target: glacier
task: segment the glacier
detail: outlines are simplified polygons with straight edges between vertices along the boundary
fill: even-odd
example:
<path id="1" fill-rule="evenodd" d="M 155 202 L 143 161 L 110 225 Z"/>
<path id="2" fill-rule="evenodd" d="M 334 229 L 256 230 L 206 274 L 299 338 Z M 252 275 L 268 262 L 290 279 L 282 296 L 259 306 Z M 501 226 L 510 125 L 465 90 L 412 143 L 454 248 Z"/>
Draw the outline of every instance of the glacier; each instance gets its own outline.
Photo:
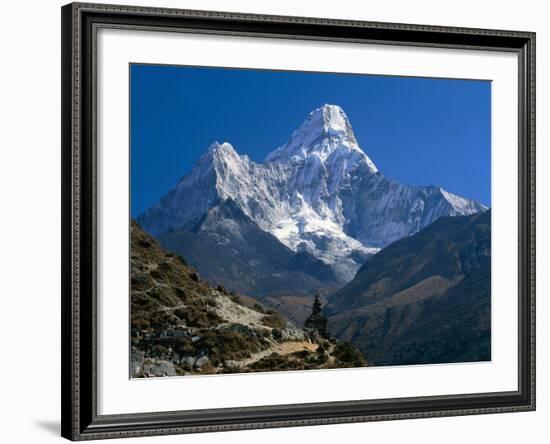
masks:
<path id="1" fill-rule="evenodd" d="M 213 143 L 193 167 L 159 202 L 148 209 L 137 218 L 138 223 L 149 233 L 158 236 L 173 228 L 182 227 L 200 218 L 208 209 L 230 199 L 262 230 L 271 234 L 291 250 L 307 252 L 331 266 L 342 282 L 350 281 L 366 259 L 387 245 L 399 239 L 416 233 L 442 216 L 466 215 L 487 210 L 481 203 L 450 193 L 437 186 L 414 186 L 404 185 L 384 176 L 358 144 L 349 119 L 340 106 L 326 104 L 311 112 L 304 121 L 291 135 L 287 143 L 271 152 L 262 163 L 253 162 L 248 156 L 239 154 L 229 142 Z"/>

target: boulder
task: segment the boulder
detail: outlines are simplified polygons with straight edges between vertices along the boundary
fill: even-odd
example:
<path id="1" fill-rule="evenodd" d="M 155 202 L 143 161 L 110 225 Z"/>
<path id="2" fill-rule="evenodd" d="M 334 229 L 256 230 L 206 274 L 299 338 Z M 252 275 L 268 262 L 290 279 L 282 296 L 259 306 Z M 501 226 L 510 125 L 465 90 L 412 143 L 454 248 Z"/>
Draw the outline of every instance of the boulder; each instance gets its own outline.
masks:
<path id="1" fill-rule="evenodd" d="M 303 330 L 292 328 L 285 328 L 280 330 L 279 331 L 279 332 L 281 340 L 286 341 L 300 341 L 307 340 L 308 338 L 309 337 L 305 334 Z"/>
<path id="2" fill-rule="evenodd" d="M 145 360 L 145 356 L 144 352 L 140 351 L 139 352 L 134 346 L 131 351 L 131 356 L 130 369 L 131 377 L 137 377 L 141 375 L 142 369 L 143 364 Z"/>
<path id="3" fill-rule="evenodd" d="M 224 367 L 229 368 L 240 367 L 240 365 L 238 361 L 232 360 L 226 360 L 224 363 Z"/>
<path id="4" fill-rule="evenodd" d="M 210 364 L 210 359 L 207 357 L 209 356 L 202 356 L 196 360 L 195 365 L 197 368 L 201 368 L 206 365 L 209 364 Z"/>
<path id="5" fill-rule="evenodd" d="M 152 377 L 171 376 L 176 376 L 176 371 L 174 366 L 170 362 L 164 361 L 157 361 L 153 362 L 143 363 L 143 372 L 144 376 Z"/>
<path id="6" fill-rule="evenodd" d="M 185 356 L 180 359 L 180 365 L 185 366 L 187 366 L 191 368 L 195 365 L 196 359 L 195 357 L 191 356 Z"/>

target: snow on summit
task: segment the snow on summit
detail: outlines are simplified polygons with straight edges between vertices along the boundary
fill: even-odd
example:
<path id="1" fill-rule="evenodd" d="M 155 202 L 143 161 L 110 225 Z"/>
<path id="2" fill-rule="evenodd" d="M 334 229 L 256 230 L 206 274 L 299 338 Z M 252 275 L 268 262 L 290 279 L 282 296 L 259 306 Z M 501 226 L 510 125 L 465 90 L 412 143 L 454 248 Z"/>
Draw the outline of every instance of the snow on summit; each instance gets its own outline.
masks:
<path id="1" fill-rule="evenodd" d="M 358 162 L 365 162 L 373 173 L 378 171 L 375 165 L 361 149 L 358 144 L 347 116 L 340 106 L 326 104 L 311 112 L 307 118 L 292 134 L 288 143 L 267 155 L 265 162 L 277 162 L 281 163 L 302 161 L 309 156 L 315 156 L 324 162 L 337 157 L 347 156 L 352 160 L 353 166 Z"/>
<path id="2" fill-rule="evenodd" d="M 383 176 L 358 144 L 348 118 L 342 108 L 336 105 L 325 105 L 310 112 L 302 124 L 292 133 L 288 142 L 270 153 L 262 163 L 256 163 L 245 155 L 240 155 L 230 143 L 213 143 L 188 174 L 183 177 L 159 202 L 140 215 L 137 220 L 142 227 L 153 235 L 159 235 L 170 229 L 192 224 L 208 210 L 230 198 L 261 230 L 271 233 L 283 244 L 295 251 L 305 250 L 333 267 L 334 271 L 344 281 L 350 280 L 366 258 L 392 242 L 415 233 L 442 216 L 466 215 L 485 210 L 484 206 L 475 201 L 452 194 L 436 186 L 418 187 L 404 185 Z"/>

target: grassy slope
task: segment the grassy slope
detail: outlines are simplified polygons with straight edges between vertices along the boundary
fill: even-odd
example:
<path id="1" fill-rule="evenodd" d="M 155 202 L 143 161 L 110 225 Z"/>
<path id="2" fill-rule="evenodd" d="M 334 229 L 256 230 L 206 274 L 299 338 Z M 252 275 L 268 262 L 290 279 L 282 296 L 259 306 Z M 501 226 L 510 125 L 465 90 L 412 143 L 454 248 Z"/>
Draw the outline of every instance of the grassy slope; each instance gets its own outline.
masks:
<path id="1" fill-rule="evenodd" d="M 362 355 L 352 346 L 315 337 L 291 326 L 275 311 L 266 309 L 252 298 L 231 293 L 221 287 L 214 288 L 202 281 L 196 271 L 178 256 L 163 250 L 157 242 L 133 222 L 131 230 L 131 278 L 132 360 L 130 372 L 133 377 L 279 370 L 328 368 L 366 365 Z M 304 347 L 305 343 L 312 345 Z"/>
<path id="2" fill-rule="evenodd" d="M 371 364 L 382 365 L 490 360 L 490 211 L 479 215 L 450 218 L 442 218 L 418 234 L 394 243 L 370 259 L 357 274 L 356 278 L 331 298 L 332 315 L 328 326 L 342 340 L 351 341 L 367 355 Z"/>

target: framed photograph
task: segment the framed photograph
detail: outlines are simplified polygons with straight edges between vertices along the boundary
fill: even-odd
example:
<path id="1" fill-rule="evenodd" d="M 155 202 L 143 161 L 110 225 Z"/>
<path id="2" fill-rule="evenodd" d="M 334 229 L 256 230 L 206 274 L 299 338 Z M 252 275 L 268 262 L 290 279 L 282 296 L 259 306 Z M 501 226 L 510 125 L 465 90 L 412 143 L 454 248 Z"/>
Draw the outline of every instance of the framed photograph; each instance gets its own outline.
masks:
<path id="1" fill-rule="evenodd" d="M 535 410 L 535 34 L 525 32 L 74 3 L 62 7 L 62 436 L 77 440 Z"/>

